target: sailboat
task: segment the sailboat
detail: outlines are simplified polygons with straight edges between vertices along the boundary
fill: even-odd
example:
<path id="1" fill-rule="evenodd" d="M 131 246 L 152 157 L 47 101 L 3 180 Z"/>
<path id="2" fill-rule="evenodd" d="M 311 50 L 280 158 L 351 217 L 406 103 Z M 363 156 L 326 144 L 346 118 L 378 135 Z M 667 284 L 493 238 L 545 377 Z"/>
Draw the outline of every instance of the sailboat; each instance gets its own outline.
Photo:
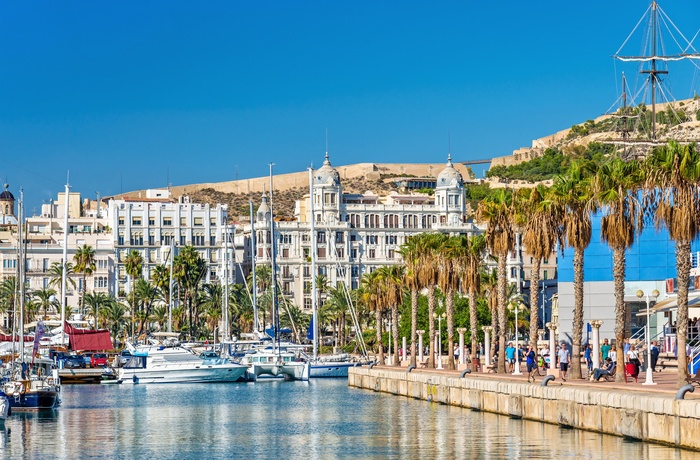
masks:
<path id="1" fill-rule="evenodd" d="M 291 380 L 309 380 L 310 364 L 301 359 L 297 353 L 286 344 L 281 343 L 280 332 L 280 322 L 276 270 L 276 243 L 272 197 L 272 168 L 275 164 L 270 164 L 270 202 L 269 207 L 270 241 L 271 250 L 270 255 L 271 264 L 273 317 L 272 331 L 273 340 L 271 345 L 258 347 L 250 350 L 240 359 L 240 363 L 249 366 L 248 379 L 255 381 L 262 377 L 281 377 Z M 253 285 L 254 293 L 257 286 Z M 252 252 L 253 258 L 256 252 Z"/>
<path id="2" fill-rule="evenodd" d="M 8 411 L 29 411 L 52 410 L 60 406 L 58 371 L 50 360 L 42 359 L 29 363 L 25 361 L 24 316 L 26 294 L 25 271 L 26 267 L 25 244 L 23 233 L 23 194 L 22 191 L 19 203 L 18 236 L 18 270 L 20 310 L 18 331 L 19 341 L 19 348 L 18 359 L 12 363 L 10 374 L 4 377 L 0 395 L 6 398 Z M 37 352 L 42 330 L 39 323 L 35 336 L 32 357 Z"/>
<path id="3" fill-rule="evenodd" d="M 312 311 L 312 317 L 307 338 L 313 341 L 313 357 L 307 357 L 310 364 L 310 378 L 348 377 L 348 372 L 351 367 L 355 367 L 362 364 L 358 361 L 354 360 L 352 356 L 346 353 L 328 356 L 322 356 L 318 355 L 319 345 L 318 322 L 318 306 L 316 282 L 316 259 L 317 255 L 315 226 L 314 199 L 314 185 L 313 168 L 309 168 L 310 206 L 310 217 L 311 263 L 312 284 L 311 289 Z M 328 152 L 326 152 L 326 162 L 330 165 L 328 158 Z"/>

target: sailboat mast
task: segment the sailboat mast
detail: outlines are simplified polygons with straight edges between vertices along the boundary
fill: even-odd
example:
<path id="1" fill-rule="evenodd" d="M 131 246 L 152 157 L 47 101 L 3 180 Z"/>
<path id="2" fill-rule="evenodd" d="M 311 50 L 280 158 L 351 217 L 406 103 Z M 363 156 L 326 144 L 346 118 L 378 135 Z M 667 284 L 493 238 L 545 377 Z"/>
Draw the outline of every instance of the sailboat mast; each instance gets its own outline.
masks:
<path id="1" fill-rule="evenodd" d="M 225 270 L 224 300 L 224 311 L 222 316 L 223 322 L 223 329 L 222 333 L 224 341 L 228 339 L 228 323 L 229 301 L 229 252 L 228 243 L 229 239 L 228 222 L 226 222 L 225 227 L 225 252 L 224 256 Z"/>
<path id="2" fill-rule="evenodd" d="M 257 291 L 256 268 L 256 258 L 257 252 L 256 244 L 255 219 L 253 209 L 253 202 L 249 201 L 250 210 L 251 232 L 251 261 L 252 281 L 253 285 L 252 294 L 254 321 L 254 331 L 259 332 L 258 312 L 257 305 Z"/>
<path id="3" fill-rule="evenodd" d="M 70 187 L 69 183 L 66 183 L 65 188 L 64 205 L 65 209 L 64 214 L 64 234 L 63 249 L 61 295 L 62 296 L 61 303 L 61 346 L 65 346 L 65 329 L 67 298 L 66 294 L 67 268 L 68 264 L 67 259 L 68 233 L 69 211 L 69 195 Z"/>
<path id="4" fill-rule="evenodd" d="M 174 248 L 174 234 L 171 238 L 170 243 L 169 271 L 169 287 L 168 324 L 168 332 L 172 332 L 172 311 L 174 303 L 173 302 L 173 270 Z"/>
<path id="5" fill-rule="evenodd" d="M 280 347 L 280 335 L 279 330 L 280 322 L 278 306 L 277 280 L 276 277 L 276 252 L 274 223 L 273 200 L 273 169 L 274 163 L 269 163 L 270 171 L 270 206 L 270 225 L 271 269 L 273 296 L 273 322 L 275 330 L 278 352 Z"/>
<path id="6" fill-rule="evenodd" d="M 24 216 L 24 205 L 23 190 L 20 190 L 20 198 L 18 207 L 19 215 L 18 223 L 19 251 L 20 260 L 19 261 L 19 304 L 20 308 L 19 325 L 19 358 L 21 362 L 24 362 L 24 315 L 25 307 L 26 285 L 25 281 L 26 259 L 24 245 L 24 230 L 23 226 Z"/>
<path id="7" fill-rule="evenodd" d="M 318 323 L 316 281 L 316 246 L 315 223 L 314 200 L 313 177 L 313 168 L 309 167 L 309 174 L 310 200 L 310 228 L 311 250 L 311 289 L 313 340 L 313 356 L 314 362 L 317 358 L 318 350 Z"/>
<path id="8" fill-rule="evenodd" d="M 650 62 L 651 64 L 651 69 L 641 71 L 642 74 L 649 74 L 651 86 L 652 118 L 652 140 L 656 140 L 657 135 L 656 130 L 656 90 L 658 75 L 663 74 L 668 74 L 668 71 L 657 69 L 657 61 L 659 60 L 657 56 L 657 39 L 658 17 L 658 6 L 657 1 L 653 0 L 651 6 L 651 27 L 652 35 L 651 39 L 652 51 Z"/>

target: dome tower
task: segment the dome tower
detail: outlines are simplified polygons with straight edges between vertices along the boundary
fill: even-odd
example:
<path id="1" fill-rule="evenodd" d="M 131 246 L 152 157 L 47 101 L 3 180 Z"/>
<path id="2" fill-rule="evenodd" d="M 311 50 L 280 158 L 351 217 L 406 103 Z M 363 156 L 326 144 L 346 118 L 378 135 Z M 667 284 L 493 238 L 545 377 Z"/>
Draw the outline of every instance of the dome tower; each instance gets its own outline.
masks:
<path id="1" fill-rule="evenodd" d="M 448 154 L 448 160 L 445 168 L 438 174 L 437 179 L 435 193 L 435 204 L 438 210 L 440 217 L 440 222 L 452 226 L 457 226 L 463 221 L 466 210 L 464 191 L 464 184 L 462 175 L 454 168 L 450 154 Z"/>

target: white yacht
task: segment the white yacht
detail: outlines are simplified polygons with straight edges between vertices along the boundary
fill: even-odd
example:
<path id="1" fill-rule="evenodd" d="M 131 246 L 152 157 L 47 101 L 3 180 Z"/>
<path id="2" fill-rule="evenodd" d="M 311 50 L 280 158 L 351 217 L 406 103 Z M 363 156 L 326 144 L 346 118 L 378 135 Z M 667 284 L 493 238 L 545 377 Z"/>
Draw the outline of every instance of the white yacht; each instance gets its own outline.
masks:
<path id="1" fill-rule="evenodd" d="M 301 380 L 305 381 L 309 379 L 310 369 L 309 363 L 302 360 L 294 352 L 283 349 L 277 349 L 274 347 L 252 349 L 241 358 L 240 362 L 248 367 L 248 379 L 255 381 L 259 378 L 284 378 L 287 380 Z"/>
<path id="2" fill-rule="evenodd" d="M 200 358 L 189 350 L 179 347 L 166 348 L 162 347 L 148 347 L 143 349 L 138 348 L 133 351 L 131 356 L 127 357 L 123 365 L 119 370 L 119 378 L 124 384 L 161 383 L 193 383 L 216 382 L 235 382 L 242 378 L 249 367 L 219 359 L 213 360 Z"/>

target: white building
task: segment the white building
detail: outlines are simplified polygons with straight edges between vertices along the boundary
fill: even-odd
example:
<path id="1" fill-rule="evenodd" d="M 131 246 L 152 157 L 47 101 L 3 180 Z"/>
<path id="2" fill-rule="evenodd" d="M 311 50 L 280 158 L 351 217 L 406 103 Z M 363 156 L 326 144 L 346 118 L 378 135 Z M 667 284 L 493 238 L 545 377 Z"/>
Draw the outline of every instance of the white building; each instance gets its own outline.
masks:
<path id="1" fill-rule="evenodd" d="M 392 194 L 381 197 L 369 192 L 362 194 L 343 193 L 340 174 L 332 167 L 327 154 L 323 166 L 313 173 L 314 216 L 317 244 L 316 273 L 325 275 L 332 287 L 343 280 L 350 289 L 358 288 L 363 273 L 370 272 L 383 265 L 401 263 L 399 248 L 409 236 L 425 232 L 438 232 L 473 235 L 481 232 L 474 223 L 467 221 L 463 179 L 448 157 L 447 165 L 438 176 L 434 197 L 423 194 Z M 295 221 L 276 221 L 278 281 L 282 294 L 306 311 L 311 309 L 310 285 L 311 281 L 310 201 L 308 195 L 296 203 Z M 270 208 L 264 194 L 258 211 L 255 226 L 257 245 L 256 264 L 270 264 Z M 243 243 L 247 249 L 239 252 L 247 271 L 251 265 L 250 239 L 251 227 L 249 223 L 238 230 L 244 237 L 236 239 L 239 245 Z"/>

